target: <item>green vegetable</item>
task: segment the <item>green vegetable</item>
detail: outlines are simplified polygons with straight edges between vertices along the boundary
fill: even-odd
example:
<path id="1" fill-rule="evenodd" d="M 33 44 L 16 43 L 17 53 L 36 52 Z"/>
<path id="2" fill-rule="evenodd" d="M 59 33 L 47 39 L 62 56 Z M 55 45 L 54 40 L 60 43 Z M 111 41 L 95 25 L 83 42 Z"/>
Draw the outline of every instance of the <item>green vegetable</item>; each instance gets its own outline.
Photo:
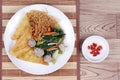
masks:
<path id="1" fill-rule="evenodd" d="M 52 63 L 55 64 L 56 63 L 56 59 L 53 58 Z"/>
<path id="2" fill-rule="evenodd" d="M 58 54 L 59 50 L 56 50 L 52 55 L 53 60 L 52 61 L 54 65 L 56 62 L 57 57 L 58 59 Z"/>
<path id="3" fill-rule="evenodd" d="M 59 39 L 58 44 L 61 44 L 63 42 L 64 38 L 64 35 L 63 37 Z"/>
<path id="4" fill-rule="evenodd" d="M 44 53 L 45 52 L 44 56 L 47 55 L 52 54 L 57 50 L 47 51 L 45 49 Z"/>
<path id="5" fill-rule="evenodd" d="M 34 47 L 40 48 L 44 50 L 46 50 L 46 49 L 51 47 L 52 46 L 48 46 L 47 43 L 47 42 L 42 43 L 44 44 L 37 45 Z"/>
<path id="6" fill-rule="evenodd" d="M 44 41 L 37 41 L 36 45 L 40 45 L 44 43 Z"/>
<path id="7" fill-rule="evenodd" d="M 47 49 L 54 46 L 58 46 L 60 43 L 61 45 L 61 43 L 64 39 L 65 35 L 62 29 L 58 28 L 53 28 L 52 27 L 51 32 L 56 32 L 56 34 L 44 35 L 42 36 L 42 40 L 36 42 L 37 44 L 36 43 L 35 47 L 43 49 L 45 53 L 44 56 L 46 55 L 53 54 L 56 50 L 47 51 Z M 58 48 L 57 50 L 59 50 L 59 54 L 62 54 L 62 50 L 61 52 Z M 55 43 L 57 44 L 47 45 L 50 43 Z"/>
<path id="8" fill-rule="evenodd" d="M 63 30 L 59 28 L 52 28 L 52 32 L 56 32 L 60 34 L 64 34 Z"/>
<path id="9" fill-rule="evenodd" d="M 63 53 L 62 50 L 59 50 L 58 54 L 62 54 Z"/>

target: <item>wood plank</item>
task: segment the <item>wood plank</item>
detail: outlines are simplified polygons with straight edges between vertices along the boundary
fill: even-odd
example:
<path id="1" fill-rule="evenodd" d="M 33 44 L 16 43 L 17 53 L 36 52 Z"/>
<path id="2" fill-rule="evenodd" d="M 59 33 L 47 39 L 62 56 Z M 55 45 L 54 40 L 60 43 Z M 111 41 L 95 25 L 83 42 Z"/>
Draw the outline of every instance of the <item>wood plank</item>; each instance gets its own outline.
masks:
<path id="1" fill-rule="evenodd" d="M 77 32 L 77 36 L 76 34 L 77 40 L 77 44 L 78 42 L 77 47 L 77 80 L 80 80 L 80 33 L 79 35 L 80 31 L 79 29 L 80 29 L 79 25 L 80 27 L 80 22 L 79 24 L 80 20 L 80 10 L 79 12 L 80 8 L 80 0 L 76 0 L 76 20 Z"/>
<path id="2" fill-rule="evenodd" d="M 8 57 L 7 55 L 2 55 L 2 62 L 11 62 L 11 61 Z"/>
<path id="3" fill-rule="evenodd" d="M 6 73 L 2 73 L 2 57 L 1 59 L 2 55 L 2 34 L 1 36 L 2 32 L 2 25 L 1 27 L 2 23 L 2 6 L 1 8 L 2 4 L 2 1 L 0 1 L 0 80 L 2 79 L 2 75 Z"/>
<path id="4" fill-rule="evenodd" d="M 120 6 L 119 8 L 120 4 L 120 0 L 80 0 L 80 10 L 81 14 L 119 14 L 120 12 Z"/>
<path id="5" fill-rule="evenodd" d="M 116 27 L 117 33 L 117 38 L 120 39 L 120 14 L 117 14 L 116 18 L 116 22 L 117 28 Z"/>
<path id="6" fill-rule="evenodd" d="M 9 62 L 2 62 L 2 69 L 5 70 L 19 70 L 13 63 Z M 77 67 L 76 62 L 68 62 L 64 65 L 66 66 L 64 66 L 60 69 L 76 69 L 77 68 L 76 65 Z M 8 66 L 9 66 L 9 67 L 8 68 Z"/>
<path id="7" fill-rule="evenodd" d="M 41 77 L 42 76 L 35 77 L 37 76 L 33 77 L 35 76 L 30 77 L 24 76 L 26 77 L 17 76 L 19 77 L 11 77 L 7 76 L 9 77 L 2 77 L 2 80 L 19 80 L 17 79 L 22 80 L 77 80 L 76 76 L 51 76 Z"/>
<path id="8" fill-rule="evenodd" d="M 19 70 L 6 70 L 6 76 L 20 76 L 21 75 L 21 71 Z M 4 72 L 4 70 L 1 71 Z M 3 76 L 5 76 L 4 74 Z"/>
<path id="9" fill-rule="evenodd" d="M 3 0 L 3 5 L 24 5 L 37 4 L 35 3 L 40 4 L 44 4 L 55 5 L 53 4 L 60 5 L 75 5 L 75 1 L 73 0 L 63 0 L 59 1 L 55 0 L 31 0 L 33 1 L 25 0 L 19 0 L 21 1 L 15 0 L 10 1 L 6 0 Z"/>
<path id="10" fill-rule="evenodd" d="M 83 39 L 87 38 L 88 36 L 95 35 L 99 35 L 109 39 L 118 37 L 116 35 L 116 15 L 101 15 L 97 14 L 95 15 L 80 15 L 80 38 Z"/>
<path id="11" fill-rule="evenodd" d="M 11 18 L 15 13 L 3 13 L 2 15 L 2 19 L 5 19 L 6 20 Z M 76 17 L 76 13 L 72 13 L 66 12 L 67 13 L 63 13 L 70 19 L 75 19 Z"/>
<path id="12" fill-rule="evenodd" d="M 76 76 L 76 70 L 74 69 L 66 69 L 62 70 L 64 69 L 60 69 L 52 73 L 45 75 L 40 75 L 43 76 L 59 76 L 57 75 L 62 76 Z M 21 76 L 24 76 L 22 77 L 27 76 L 34 76 L 31 74 L 26 73 L 22 71 L 21 72 Z M 36 76 L 40 76 L 38 75 L 33 75 Z"/>
<path id="13" fill-rule="evenodd" d="M 4 71 L 8 69 L 9 70 L 10 69 L 14 69 L 12 70 L 17 69 L 18 69 L 13 63 L 9 62 L 2 62 L 2 70 L 4 70 Z M 8 68 L 8 66 L 9 66 L 9 67 Z"/>
<path id="14" fill-rule="evenodd" d="M 77 60 L 77 56 L 76 55 L 72 55 L 68 61 L 69 62 L 76 62 Z M 2 62 L 11 62 L 7 55 L 3 55 L 2 58 Z"/>
<path id="15" fill-rule="evenodd" d="M 74 0 L 63 0 L 59 1 L 55 0 L 46 0 L 47 4 L 54 5 L 52 4 L 57 4 L 57 5 L 61 4 L 70 5 L 75 5 L 76 3 L 76 1 Z"/>
<path id="16" fill-rule="evenodd" d="M 119 64 L 117 63 L 120 63 L 120 53 L 119 55 L 120 49 L 120 15 L 120 9 L 119 4 L 120 6 L 120 0 L 80 0 L 80 34 L 80 38 L 82 38 L 80 42 L 81 43 L 80 47 L 82 44 L 83 40 L 87 37 L 96 34 L 105 37 L 109 43 L 110 47 L 110 52 L 108 56 L 103 62 L 96 64 L 88 62 L 83 56 L 82 54 L 81 57 L 81 69 L 81 80 L 118 80 L 120 79 L 119 72 Z"/>
<path id="17" fill-rule="evenodd" d="M 120 79 L 120 63 L 117 65 L 119 65 L 118 70 L 118 79 Z"/>
<path id="18" fill-rule="evenodd" d="M 4 6 L 6 5 L 2 6 L 2 13 L 14 13 L 23 8 L 27 6 L 26 5 L 22 5 L 21 7 L 21 5 L 17 6 Z M 74 5 L 52 5 L 55 7 L 59 9 L 63 12 L 68 12 L 75 13 L 76 9 L 76 6 Z"/>
<path id="19" fill-rule="evenodd" d="M 80 71 L 81 69 L 80 73 L 81 71 L 81 80 L 118 80 L 118 63 L 98 63 L 100 64 L 88 63 L 90 64 L 86 63 L 88 64 L 81 64 L 80 67 L 81 65 Z"/>
<path id="20" fill-rule="evenodd" d="M 8 71 L 6 70 L 2 71 L 0 72 L 2 72 L 2 76 L 6 76 L 8 74 L 6 72 Z"/>
<path id="21" fill-rule="evenodd" d="M 76 76 L 76 69 L 60 69 L 52 73 L 44 75 L 34 75 L 24 72 L 21 70 L 20 69 L 18 70 L 10 69 L 12 70 L 7 70 L 6 74 L 7 73 L 6 77 L 7 76 L 13 76 L 11 77 L 23 76 L 21 77 L 29 76 L 27 77 L 34 76 L 59 76 L 57 75 L 62 76 Z M 3 69 L 2 71 L 4 71 Z M 4 74 L 3 76 L 5 76 Z"/>

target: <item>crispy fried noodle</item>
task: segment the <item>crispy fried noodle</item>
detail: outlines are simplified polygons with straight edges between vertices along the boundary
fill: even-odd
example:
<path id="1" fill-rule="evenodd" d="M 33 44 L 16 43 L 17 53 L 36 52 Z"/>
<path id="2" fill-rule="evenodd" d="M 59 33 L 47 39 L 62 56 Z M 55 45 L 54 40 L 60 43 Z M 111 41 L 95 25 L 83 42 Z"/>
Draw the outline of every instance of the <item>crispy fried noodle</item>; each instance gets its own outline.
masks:
<path id="1" fill-rule="evenodd" d="M 36 40 L 40 40 L 41 38 L 40 37 L 43 33 L 47 32 L 47 28 L 49 27 L 53 27 L 57 22 L 56 21 L 52 16 L 48 16 L 47 12 L 43 12 L 32 10 L 34 11 L 29 11 L 31 12 L 27 13 L 28 20 L 29 18 L 30 26 L 31 26 L 30 29 L 31 34 L 32 38 Z"/>

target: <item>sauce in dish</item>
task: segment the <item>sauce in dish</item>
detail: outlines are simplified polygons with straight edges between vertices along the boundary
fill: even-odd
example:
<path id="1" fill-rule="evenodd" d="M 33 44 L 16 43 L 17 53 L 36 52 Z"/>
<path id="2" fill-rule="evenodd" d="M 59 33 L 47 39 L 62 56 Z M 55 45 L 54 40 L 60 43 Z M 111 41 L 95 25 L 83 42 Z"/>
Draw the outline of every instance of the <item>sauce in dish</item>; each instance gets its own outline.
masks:
<path id="1" fill-rule="evenodd" d="M 108 56 L 109 52 L 109 44 L 108 43 L 103 37 L 99 36 L 91 36 L 86 39 L 85 40 L 83 43 L 82 47 L 82 51 L 83 55 L 87 60 L 91 62 L 96 62 L 94 63 L 98 62 L 101 62 L 102 61 Z"/>

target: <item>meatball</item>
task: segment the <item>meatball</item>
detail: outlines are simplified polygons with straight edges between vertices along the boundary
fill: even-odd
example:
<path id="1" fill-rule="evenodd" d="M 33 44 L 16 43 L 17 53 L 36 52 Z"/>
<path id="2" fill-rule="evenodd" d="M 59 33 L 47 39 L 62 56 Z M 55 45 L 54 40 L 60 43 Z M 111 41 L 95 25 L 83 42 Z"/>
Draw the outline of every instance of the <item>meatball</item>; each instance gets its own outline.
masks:
<path id="1" fill-rule="evenodd" d="M 52 59 L 51 55 L 48 55 L 44 56 L 44 61 L 47 62 L 51 62 L 52 60 Z"/>
<path id="2" fill-rule="evenodd" d="M 31 39 L 28 41 L 28 45 L 31 47 L 35 47 L 36 43 L 37 42 L 33 39 Z"/>
<path id="3" fill-rule="evenodd" d="M 44 54 L 44 50 L 40 48 L 36 48 L 34 49 L 35 55 L 37 55 L 38 57 L 42 57 Z"/>

